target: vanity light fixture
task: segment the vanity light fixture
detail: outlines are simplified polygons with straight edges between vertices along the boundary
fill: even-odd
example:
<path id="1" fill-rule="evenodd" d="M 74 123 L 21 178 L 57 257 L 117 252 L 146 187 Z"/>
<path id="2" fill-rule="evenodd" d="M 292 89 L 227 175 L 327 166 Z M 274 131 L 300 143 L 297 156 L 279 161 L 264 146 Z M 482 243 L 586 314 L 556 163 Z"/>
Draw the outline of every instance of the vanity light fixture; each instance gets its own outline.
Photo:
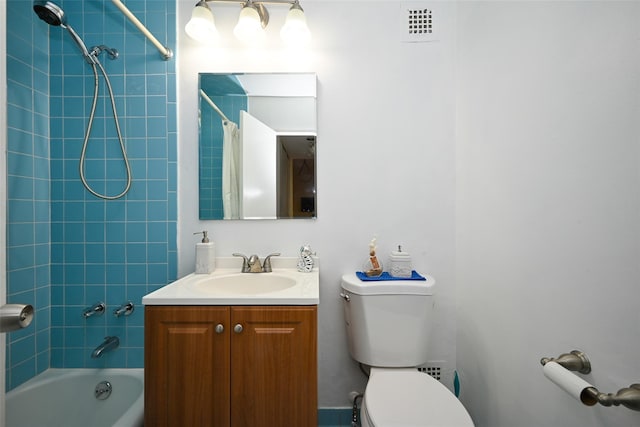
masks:
<path id="1" fill-rule="evenodd" d="M 288 13 L 286 18 L 285 23 L 280 32 L 281 38 L 289 45 L 296 46 L 306 44 L 310 38 L 310 32 L 306 22 L 306 17 L 303 10 L 300 5 L 298 0 L 295 0 Z"/>
<path id="2" fill-rule="evenodd" d="M 207 4 L 205 0 L 202 0 L 197 3 L 192 12 L 191 18 L 185 27 L 185 31 L 192 39 L 203 41 L 210 41 L 217 38 L 218 34 L 213 14 L 210 8 Z"/>
<path id="3" fill-rule="evenodd" d="M 242 7 L 238 21 L 234 29 L 234 35 L 240 40 L 246 43 L 250 43 L 255 42 L 264 38 L 264 28 L 266 28 L 269 19 L 269 15 L 267 10 L 262 3 L 256 3 L 250 0 L 248 0 Z"/>
<path id="4" fill-rule="evenodd" d="M 264 4 L 290 6 L 285 23 L 280 32 L 282 39 L 289 45 L 303 45 L 310 39 L 310 33 L 304 12 L 300 5 L 298 0 L 271 0 L 265 1 L 243 0 L 199 0 L 194 9 L 190 20 L 185 27 L 185 32 L 194 40 L 206 43 L 217 38 L 217 31 L 215 26 L 213 14 L 208 3 L 238 3 L 242 5 L 238 21 L 234 29 L 234 33 L 237 38 L 246 43 L 251 43 L 259 41 L 264 37 L 265 29 L 269 22 L 269 13 Z"/>

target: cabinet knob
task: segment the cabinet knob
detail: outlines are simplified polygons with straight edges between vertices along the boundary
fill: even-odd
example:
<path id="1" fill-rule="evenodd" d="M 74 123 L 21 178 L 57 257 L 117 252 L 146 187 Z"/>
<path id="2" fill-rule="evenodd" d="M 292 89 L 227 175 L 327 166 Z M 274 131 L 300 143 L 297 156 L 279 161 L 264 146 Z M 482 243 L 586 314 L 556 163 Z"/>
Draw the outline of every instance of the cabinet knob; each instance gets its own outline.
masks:
<path id="1" fill-rule="evenodd" d="M 217 324 L 215 327 L 215 332 L 219 334 L 223 333 L 224 331 L 224 326 L 221 324 Z"/>
<path id="2" fill-rule="evenodd" d="M 240 324 L 236 324 L 234 327 L 234 332 L 237 333 L 241 333 L 243 330 L 243 326 Z"/>

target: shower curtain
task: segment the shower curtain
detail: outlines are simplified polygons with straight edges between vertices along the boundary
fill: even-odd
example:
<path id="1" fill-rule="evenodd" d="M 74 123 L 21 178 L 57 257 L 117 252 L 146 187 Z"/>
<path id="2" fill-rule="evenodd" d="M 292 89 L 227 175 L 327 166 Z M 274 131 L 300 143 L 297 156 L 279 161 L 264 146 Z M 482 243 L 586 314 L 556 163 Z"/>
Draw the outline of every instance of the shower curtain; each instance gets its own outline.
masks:
<path id="1" fill-rule="evenodd" d="M 229 120 L 223 121 L 223 152 L 222 175 L 222 196 L 224 212 L 224 219 L 240 219 L 240 163 L 239 130 L 237 124 Z"/>

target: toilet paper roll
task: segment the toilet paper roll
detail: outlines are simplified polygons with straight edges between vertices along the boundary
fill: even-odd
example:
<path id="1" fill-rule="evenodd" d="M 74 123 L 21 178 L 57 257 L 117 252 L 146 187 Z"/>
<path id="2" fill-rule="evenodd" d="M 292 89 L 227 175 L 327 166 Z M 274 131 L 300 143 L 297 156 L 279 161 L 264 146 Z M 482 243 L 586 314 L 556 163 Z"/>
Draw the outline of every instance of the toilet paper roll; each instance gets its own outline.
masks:
<path id="1" fill-rule="evenodd" d="M 584 391 L 589 388 L 594 388 L 592 385 L 557 363 L 549 361 L 543 366 L 543 372 L 545 376 L 559 387 L 576 399 L 589 406 L 593 405 L 597 402 Z"/>
<path id="2" fill-rule="evenodd" d="M 17 304 L 7 304 L 0 307 L 0 332 L 8 332 L 20 329 L 29 326 L 33 318 L 33 308 L 31 305 Z"/>

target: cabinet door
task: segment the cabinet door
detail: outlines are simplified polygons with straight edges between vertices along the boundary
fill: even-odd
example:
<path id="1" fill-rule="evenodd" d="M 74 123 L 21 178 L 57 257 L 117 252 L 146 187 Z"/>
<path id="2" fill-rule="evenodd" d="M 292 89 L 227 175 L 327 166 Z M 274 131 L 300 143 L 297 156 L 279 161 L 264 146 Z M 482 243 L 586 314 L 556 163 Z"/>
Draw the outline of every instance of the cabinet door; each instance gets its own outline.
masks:
<path id="1" fill-rule="evenodd" d="M 317 426 L 317 310 L 315 306 L 287 307 L 232 307 L 232 325 L 242 325 L 242 332 L 232 332 L 231 366 L 232 377 L 231 382 L 231 410 L 232 426 L 240 427 Z"/>
<path id="2" fill-rule="evenodd" d="M 149 427 L 164 426 L 172 427 L 181 426 L 207 426 L 224 427 L 230 425 L 230 408 L 229 391 L 230 385 L 229 358 L 230 334 L 229 330 L 230 310 L 226 307 L 146 306 L 145 310 L 145 417 L 144 424 Z M 223 325 L 224 331 L 216 330 L 216 325 Z"/>

